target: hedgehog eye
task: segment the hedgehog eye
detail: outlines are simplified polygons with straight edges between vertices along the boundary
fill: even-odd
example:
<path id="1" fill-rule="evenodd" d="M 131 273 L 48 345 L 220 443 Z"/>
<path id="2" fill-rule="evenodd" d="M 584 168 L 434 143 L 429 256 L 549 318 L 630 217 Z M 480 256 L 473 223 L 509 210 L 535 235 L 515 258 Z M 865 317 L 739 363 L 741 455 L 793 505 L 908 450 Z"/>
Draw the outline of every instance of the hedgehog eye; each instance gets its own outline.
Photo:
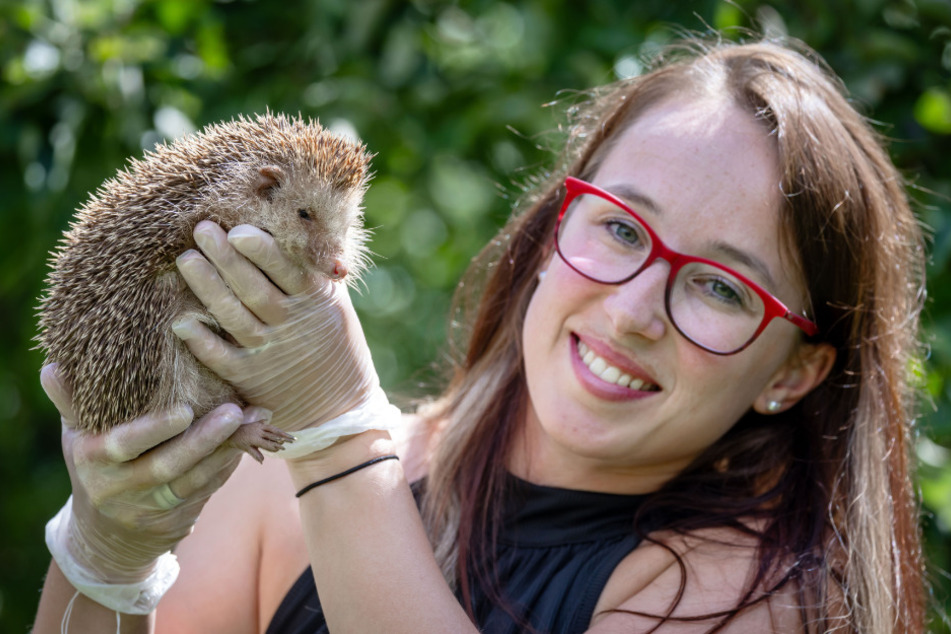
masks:
<path id="1" fill-rule="evenodd" d="M 306 220 L 311 220 L 311 216 L 309 212 L 305 209 L 302 208 L 298 210 L 299 217 Z"/>

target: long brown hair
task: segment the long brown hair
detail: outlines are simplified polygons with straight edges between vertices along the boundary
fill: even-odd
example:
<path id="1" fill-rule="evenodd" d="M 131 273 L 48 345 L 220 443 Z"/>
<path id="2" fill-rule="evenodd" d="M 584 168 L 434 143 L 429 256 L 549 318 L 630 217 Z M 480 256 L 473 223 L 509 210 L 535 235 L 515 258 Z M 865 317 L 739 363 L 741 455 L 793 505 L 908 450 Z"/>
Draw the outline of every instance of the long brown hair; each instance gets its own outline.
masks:
<path id="1" fill-rule="evenodd" d="M 482 564 L 491 554 L 492 530 L 503 492 L 507 452 L 527 400 L 521 350 L 521 331 L 526 309 L 550 243 L 565 176 L 591 177 L 614 141 L 642 112 L 664 99 L 692 99 L 709 92 L 728 95 L 763 125 L 775 143 L 781 169 L 783 250 L 789 264 L 799 269 L 819 333 L 813 339 L 831 344 L 838 353 L 833 371 L 818 388 L 784 414 L 766 417 L 751 411 L 681 474 L 648 498 L 642 512 L 677 518 L 663 528 L 682 531 L 725 525 L 757 536 L 760 567 L 745 594 L 711 631 L 718 629 L 744 608 L 791 582 L 798 592 L 805 631 L 912 632 L 923 629 L 924 599 L 916 501 L 912 487 L 911 430 L 915 391 L 910 370 L 919 353 L 917 325 L 923 297 L 924 250 L 920 229 L 908 203 L 902 178 L 891 162 L 879 136 L 849 103 L 840 82 L 802 46 L 761 42 L 740 45 L 691 41 L 668 52 L 653 71 L 591 92 L 588 102 L 569 108 L 565 149 L 556 168 L 536 183 L 496 239 L 483 250 L 458 288 L 453 322 L 459 324 L 459 352 L 447 391 L 425 414 L 439 429 L 422 510 L 445 575 L 467 595 L 470 576 L 485 583 L 490 576 Z"/>

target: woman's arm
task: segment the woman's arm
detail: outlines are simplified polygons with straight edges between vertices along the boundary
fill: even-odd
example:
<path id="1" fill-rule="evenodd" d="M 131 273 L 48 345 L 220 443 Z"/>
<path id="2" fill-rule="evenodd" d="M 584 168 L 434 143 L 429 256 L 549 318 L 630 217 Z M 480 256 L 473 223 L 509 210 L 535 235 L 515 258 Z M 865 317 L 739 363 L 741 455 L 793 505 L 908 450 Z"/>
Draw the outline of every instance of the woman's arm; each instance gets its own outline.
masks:
<path id="1" fill-rule="evenodd" d="M 237 227 L 227 234 L 211 223 L 199 223 L 194 234 L 204 256 L 192 251 L 181 258 L 178 265 L 187 283 L 238 344 L 233 345 L 194 323 L 176 330 L 198 359 L 234 385 L 254 403 L 267 406 L 275 412 L 273 424 L 295 430 L 316 428 L 367 400 L 379 384 L 365 341 L 345 288 L 301 271 L 281 253 L 270 236 L 250 227 Z M 308 492 L 300 501 L 301 522 L 324 610 L 333 632 L 454 632 L 475 631 L 439 570 L 401 464 L 390 459 Z M 364 433 L 347 432 L 333 447 L 287 461 L 295 489 L 397 450 L 375 409 L 369 409 Z M 290 313 L 304 305 L 309 308 L 298 317 Z"/>
<path id="2" fill-rule="evenodd" d="M 190 409 L 182 408 L 144 416 L 97 435 L 75 431 L 70 392 L 54 366 L 46 366 L 40 376 L 43 387 L 63 417 L 62 449 L 72 485 L 72 497 L 47 528 L 47 542 L 55 559 L 46 580 L 34 627 L 35 633 L 116 631 L 118 622 L 122 632 L 149 632 L 153 623 L 150 615 L 157 601 L 175 578 L 176 562 L 168 552 L 189 532 L 210 494 L 219 488 L 238 464 L 239 451 L 220 446 L 241 425 L 245 415 L 236 405 L 221 406 L 193 423 Z M 249 420 L 261 420 L 263 411 L 248 409 Z"/>
<path id="3" fill-rule="evenodd" d="M 387 460 L 311 490 L 300 498 L 301 519 L 320 597 L 330 630 L 337 634 L 350 632 L 427 633 L 445 632 L 455 634 L 477 632 L 442 576 L 423 526 L 416 504 L 399 461 Z M 356 436 L 308 459 L 289 463 L 292 480 L 297 490 L 308 484 L 335 474 L 375 457 L 394 453 L 394 443 L 385 432 L 371 431 Z"/>
<path id="4" fill-rule="evenodd" d="M 120 634 L 143 634 L 152 631 L 152 616 L 120 614 L 97 603 L 78 592 L 68 581 L 54 561 L 51 564 L 44 583 L 33 631 L 34 634 L 72 632 L 116 632 L 118 623 Z"/>
<path id="5" fill-rule="evenodd" d="M 434 632 L 461 633 L 477 631 L 444 580 L 437 565 L 400 461 L 381 462 L 309 491 L 300 498 L 300 519 L 321 602 L 331 632 Z M 659 535 L 682 559 L 686 583 L 683 597 L 673 616 L 690 616 L 733 609 L 759 563 L 754 539 L 725 528 L 685 536 Z M 680 590 L 681 569 L 670 550 L 647 541 L 620 564 L 604 590 L 589 631 L 593 634 L 610 634 L 646 630 L 658 624 L 655 617 L 632 614 L 663 615 Z M 370 431 L 354 437 L 309 460 L 288 463 L 295 490 L 383 454 L 400 453 L 385 432 Z M 746 609 L 721 632 L 802 632 L 802 619 L 792 583 L 768 599 Z M 699 633 L 708 631 L 717 620 L 683 621 L 672 619 L 655 631 L 662 633 Z"/>
<path id="6" fill-rule="evenodd" d="M 312 490 L 300 497 L 301 520 L 326 620 L 332 632 L 435 632 L 460 633 L 477 631 L 445 582 L 438 567 L 400 463 L 387 460 Z M 670 549 L 646 541 L 619 564 L 601 595 L 589 633 L 596 634 L 621 634 L 652 629 L 659 620 L 648 615 L 663 616 L 683 587 L 683 596 L 672 615 L 684 618 L 734 609 L 758 566 L 757 543 L 750 536 L 731 529 L 714 529 L 687 535 L 656 535 L 682 559 L 683 573 Z M 383 432 L 367 432 L 333 448 L 313 461 L 289 463 L 296 490 L 374 457 L 391 453 L 392 443 Z M 768 598 L 744 610 L 721 631 L 742 634 L 749 632 L 801 633 L 804 627 L 793 581 Z M 719 619 L 690 621 L 670 619 L 655 631 L 659 633 L 698 634 L 708 631 Z M 760 586 L 753 596 L 766 590 Z"/>

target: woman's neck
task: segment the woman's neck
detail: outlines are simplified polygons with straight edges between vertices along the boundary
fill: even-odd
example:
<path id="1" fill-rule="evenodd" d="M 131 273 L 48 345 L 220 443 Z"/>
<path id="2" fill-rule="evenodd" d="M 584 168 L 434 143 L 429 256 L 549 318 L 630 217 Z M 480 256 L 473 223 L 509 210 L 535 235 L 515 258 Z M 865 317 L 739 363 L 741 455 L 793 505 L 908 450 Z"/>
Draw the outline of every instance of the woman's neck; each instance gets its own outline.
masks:
<path id="1" fill-rule="evenodd" d="M 685 468 L 687 464 L 654 464 L 648 465 L 622 464 L 594 457 L 580 455 L 560 446 L 545 434 L 540 425 L 532 421 L 532 414 L 527 414 L 514 437 L 505 465 L 513 475 L 536 484 L 561 488 L 619 494 L 641 494 L 655 491 Z"/>

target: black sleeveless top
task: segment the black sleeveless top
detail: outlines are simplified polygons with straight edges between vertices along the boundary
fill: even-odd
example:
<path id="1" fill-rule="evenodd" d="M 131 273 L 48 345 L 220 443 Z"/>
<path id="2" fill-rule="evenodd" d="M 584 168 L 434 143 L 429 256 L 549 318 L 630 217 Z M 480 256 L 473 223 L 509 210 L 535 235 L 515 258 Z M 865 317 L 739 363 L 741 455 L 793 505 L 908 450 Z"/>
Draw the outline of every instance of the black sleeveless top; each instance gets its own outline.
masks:
<path id="1" fill-rule="evenodd" d="M 473 581 L 472 602 L 478 627 L 487 634 L 515 634 L 526 631 L 518 619 L 529 622 L 536 632 L 547 634 L 579 633 L 588 629 L 596 603 L 609 577 L 619 562 L 640 543 L 634 528 L 634 517 L 644 496 L 606 494 L 538 486 L 510 475 L 509 491 L 499 532 L 496 565 L 500 588 L 507 603 L 507 610 L 492 603 Z M 312 573 L 309 567 L 295 583 L 274 615 L 265 634 L 322 634 L 328 632 L 319 602 Z M 419 501 L 419 486 L 413 487 Z"/>

